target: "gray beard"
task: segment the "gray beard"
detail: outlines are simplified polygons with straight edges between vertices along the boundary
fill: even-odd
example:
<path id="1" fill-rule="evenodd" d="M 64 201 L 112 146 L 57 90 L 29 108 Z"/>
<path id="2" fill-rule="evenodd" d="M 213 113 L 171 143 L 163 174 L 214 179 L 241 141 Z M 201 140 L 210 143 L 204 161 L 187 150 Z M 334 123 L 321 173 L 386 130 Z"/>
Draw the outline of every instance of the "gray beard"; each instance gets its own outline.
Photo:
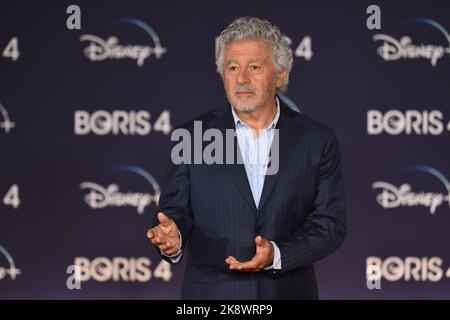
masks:
<path id="1" fill-rule="evenodd" d="M 235 110 L 235 111 L 249 114 L 257 110 L 258 108 L 257 106 L 251 105 L 252 106 L 247 105 L 241 106 L 243 105 L 238 106 L 232 105 L 232 106 Z"/>

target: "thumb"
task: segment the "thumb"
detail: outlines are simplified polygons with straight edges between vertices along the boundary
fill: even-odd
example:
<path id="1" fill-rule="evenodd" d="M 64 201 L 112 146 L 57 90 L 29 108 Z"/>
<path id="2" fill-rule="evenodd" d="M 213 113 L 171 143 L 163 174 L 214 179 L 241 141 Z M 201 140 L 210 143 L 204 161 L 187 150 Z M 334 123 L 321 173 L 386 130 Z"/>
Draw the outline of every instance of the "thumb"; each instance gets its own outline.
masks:
<path id="1" fill-rule="evenodd" d="M 257 236 L 255 239 L 255 242 L 257 246 L 261 246 L 263 242 L 263 238 L 261 236 Z"/>
<path id="2" fill-rule="evenodd" d="M 164 226 L 167 226 L 169 224 L 170 220 L 171 219 L 167 217 L 163 212 L 159 212 L 157 217 L 158 217 L 159 222 Z"/>

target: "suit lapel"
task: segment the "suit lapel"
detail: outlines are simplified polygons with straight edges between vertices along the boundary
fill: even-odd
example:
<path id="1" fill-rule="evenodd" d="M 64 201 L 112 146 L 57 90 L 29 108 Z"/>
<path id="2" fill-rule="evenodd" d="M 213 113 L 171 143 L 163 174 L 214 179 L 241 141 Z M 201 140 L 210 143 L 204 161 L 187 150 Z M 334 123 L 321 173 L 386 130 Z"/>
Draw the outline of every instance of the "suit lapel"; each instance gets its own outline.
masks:
<path id="1" fill-rule="evenodd" d="M 258 208 L 258 212 L 260 212 L 276 184 L 285 166 L 283 164 L 288 156 L 290 141 L 292 138 L 292 131 L 294 127 L 292 117 L 295 117 L 296 112 L 291 110 L 280 101 L 280 117 L 277 124 L 276 129 L 278 129 L 279 139 L 279 162 L 278 173 L 271 175 L 267 175 L 265 176 L 263 188 Z M 273 142 L 271 149 L 271 156 L 276 152 L 275 148 L 275 144 Z"/>
<path id="2" fill-rule="evenodd" d="M 237 138 L 235 138 L 234 143 L 234 164 L 223 164 L 228 171 L 236 185 L 238 189 L 244 197 L 248 203 L 251 209 L 256 213 L 257 209 L 253 197 L 247 176 L 244 164 L 238 164 L 236 159 L 237 159 L 238 152 L 240 156 L 240 150 Z M 233 118 L 231 111 L 231 107 L 228 103 L 224 108 L 219 109 L 216 113 L 217 117 L 217 121 L 216 125 L 218 129 L 222 132 L 224 138 L 226 136 L 226 129 L 230 129 L 235 130 L 235 126 Z M 225 149 L 223 155 L 226 155 Z M 225 138 L 224 141 L 225 144 Z"/>

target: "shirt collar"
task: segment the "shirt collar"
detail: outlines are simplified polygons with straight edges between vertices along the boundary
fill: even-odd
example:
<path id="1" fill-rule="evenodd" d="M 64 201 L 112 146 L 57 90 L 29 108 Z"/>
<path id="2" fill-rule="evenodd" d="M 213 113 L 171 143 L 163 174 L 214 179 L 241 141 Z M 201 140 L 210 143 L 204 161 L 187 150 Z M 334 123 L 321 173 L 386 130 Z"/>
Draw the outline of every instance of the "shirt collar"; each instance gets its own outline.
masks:
<path id="1" fill-rule="evenodd" d="M 273 129 L 276 127 L 280 114 L 280 104 L 278 96 L 276 96 L 276 107 L 277 109 L 276 114 L 272 122 L 268 125 L 266 129 Z M 233 107 L 231 106 L 233 118 L 234 118 L 234 122 L 237 129 L 238 126 L 247 126 L 247 124 L 239 118 L 235 111 Z"/>

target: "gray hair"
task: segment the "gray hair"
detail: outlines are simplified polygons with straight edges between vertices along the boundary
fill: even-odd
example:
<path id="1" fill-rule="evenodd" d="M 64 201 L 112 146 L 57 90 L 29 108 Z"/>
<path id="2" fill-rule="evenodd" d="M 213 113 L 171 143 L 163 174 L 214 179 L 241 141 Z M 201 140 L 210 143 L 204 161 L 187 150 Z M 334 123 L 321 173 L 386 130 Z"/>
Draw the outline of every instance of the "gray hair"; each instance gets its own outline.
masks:
<path id="1" fill-rule="evenodd" d="M 289 74 L 292 68 L 293 60 L 293 55 L 289 40 L 285 35 L 281 33 L 280 29 L 267 20 L 265 20 L 255 17 L 248 16 L 241 17 L 233 21 L 219 36 L 216 40 L 216 46 L 215 55 L 217 68 L 217 72 L 223 77 L 224 56 L 228 45 L 232 42 L 243 40 L 263 40 L 268 44 L 272 51 L 272 55 L 277 73 L 283 69 L 287 71 L 287 75 L 285 81 L 278 90 L 281 92 L 286 92 L 289 79 Z"/>

